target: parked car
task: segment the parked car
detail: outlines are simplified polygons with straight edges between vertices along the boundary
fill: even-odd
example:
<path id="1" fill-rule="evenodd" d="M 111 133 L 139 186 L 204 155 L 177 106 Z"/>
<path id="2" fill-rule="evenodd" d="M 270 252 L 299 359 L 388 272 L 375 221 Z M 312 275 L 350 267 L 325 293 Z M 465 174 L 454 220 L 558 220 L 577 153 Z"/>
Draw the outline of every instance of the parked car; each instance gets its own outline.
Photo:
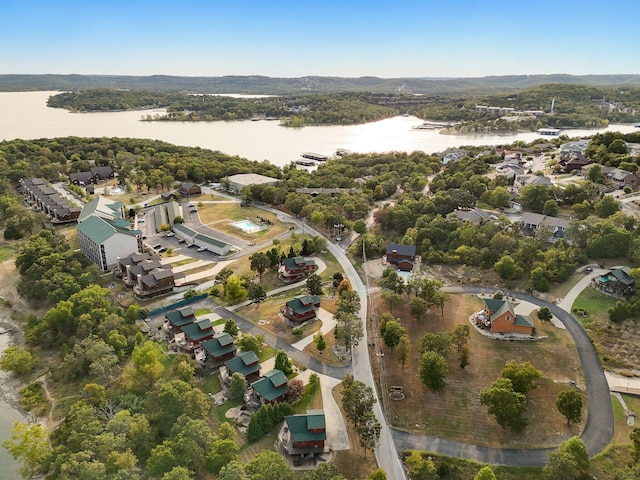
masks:
<path id="1" fill-rule="evenodd" d="M 179 239 L 178 242 L 180 244 L 186 243 L 186 240 L 184 239 Z"/>
<path id="2" fill-rule="evenodd" d="M 198 210 L 196 208 L 192 208 L 190 211 L 190 213 L 196 213 Z"/>
<path id="3" fill-rule="evenodd" d="M 175 236 L 175 233 L 173 232 L 168 232 L 166 235 L 166 237 L 171 237 Z"/>
<path id="4" fill-rule="evenodd" d="M 162 248 L 162 245 L 161 244 L 157 244 L 152 247 L 155 250 L 160 250 L 158 249 Z"/>
<path id="5" fill-rule="evenodd" d="M 163 247 L 158 250 L 159 253 L 163 253 L 167 251 L 167 247 Z"/>
<path id="6" fill-rule="evenodd" d="M 196 250 L 199 252 L 203 252 L 208 249 L 205 247 L 200 247 Z"/>

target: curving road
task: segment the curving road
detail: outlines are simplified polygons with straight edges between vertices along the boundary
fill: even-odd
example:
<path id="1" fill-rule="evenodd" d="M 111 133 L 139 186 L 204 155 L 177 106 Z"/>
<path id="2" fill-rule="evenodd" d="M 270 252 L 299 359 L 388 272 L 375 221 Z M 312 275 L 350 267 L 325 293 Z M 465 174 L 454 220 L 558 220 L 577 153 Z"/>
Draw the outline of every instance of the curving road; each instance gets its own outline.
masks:
<path id="1" fill-rule="evenodd" d="M 541 307 L 546 306 L 565 326 L 574 339 L 582 366 L 588 398 L 588 408 L 587 421 L 581 437 L 591 457 L 599 453 L 610 443 L 613 436 L 614 420 L 610 391 L 599 357 L 588 336 L 573 316 L 557 306 L 533 296 L 525 294 L 517 294 L 518 298 Z M 412 448 L 426 450 L 441 454 L 472 459 L 487 463 L 521 466 L 542 466 L 546 461 L 546 453 L 555 449 L 505 449 L 484 447 L 461 443 L 448 440 L 422 436 L 394 430 L 393 435 L 399 449 Z M 452 293 L 465 293 L 476 294 L 493 292 L 498 289 L 474 287 L 448 287 L 443 289 Z"/>
<path id="2" fill-rule="evenodd" d="M 406 449 L 424 450 L 449 456 L 470 459 L 485 463 L 518 466 L 542 466 L 546 461 L 548 452 L 555 448 L 523 449 L 493 448 L 473 445 L 449 440 L 404 432 L 388 427 L 379 402 L 374 405 L 374 411 L 382 427 L 380 443 L 376 451 L 377 464 L 385 470 L 390 478 L 399 480 L 406 479 L 405 472 L 397 453 Z M 614 419 L 610 391 L 599 357 L 587 334 L 573 316 L 560 307 L 528 294 L 517 294 L 520 299 L 541 307 L 546 306 L 565 326 L 574 340 L 582 366 L 587 391 L 588 405 L 587 421 L 581 437 L 590 456 L 600 453 L 613 439 Z M 312 358 L 273 336 L 267 342 L 287 351 L 290 357 L 316 371 L 339 379 L 352 370 L 347 367 L 331 367 Z M 352 286 L 360 295 L 362 305 L 360 315 L 366 322 L 366 288 L 357 272 L 340 247 L 328 240 L 327 247 L 343 268 Z M 352 350 L 353 376 L 376 390 L 371 370 L 365 328 L 365 336 L 359 345 Z M 477 287 L 447 287 L 442 289 L 451 293 L 479 294 L 492 292 L 498 289 Z M 220 316 L 235 318 L 239 325 L 244 321 L 249 331 L 257 328 L 232 312 L 218 306 Z M 265 206 L 258 207 L 276 213 L 302 228 L 302 222 L 282 212 Z M 307 224 L 305 228 L 311 234 L 322 235 Z"/>

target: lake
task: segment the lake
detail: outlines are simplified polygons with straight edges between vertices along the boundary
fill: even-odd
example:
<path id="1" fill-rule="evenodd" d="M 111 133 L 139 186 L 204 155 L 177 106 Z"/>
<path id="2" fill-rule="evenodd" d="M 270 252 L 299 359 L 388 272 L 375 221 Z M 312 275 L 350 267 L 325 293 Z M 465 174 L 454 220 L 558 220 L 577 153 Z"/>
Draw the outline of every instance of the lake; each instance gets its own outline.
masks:
<path id="1" fill-rule="evenodd" d="M 463 145 L 496 145 L 518 141 L 529 142 L 541 137 L 533 131 L 509 135 L 441 135 L 437 130 L 416 130 L 411 128 L 422 123 L 419 118 L 399 116 L 363 125 L 345 126 L 318 126 L 295 129 L 280 126 L 278 121 L 150 122 L 141 121 L 142 116 L 164 113 L 162 109 L 146 111 L 91 113 L 71 113 L 61 109 L 47 108 L 47 98 L 57 92 L 0 92 L 0 140 L 71 136 L 88 137 L 124 137 L 158 139 L 178 145 L 208 148 L 258 161 L 267 160 L 276 165 L 283 166 L 298 159 L 303 151 L 331 155 L 341 148 L 360 153 L 398 151 L 410 152 L 418 150 L 432 153 Z M 584 136 L 607 130 L 620 131 L 626 133 L 634 131 L 634 125 L 610 125 L 607 129 L 589 130 L 565 130 L 561 133 L 571 136 Z"/>

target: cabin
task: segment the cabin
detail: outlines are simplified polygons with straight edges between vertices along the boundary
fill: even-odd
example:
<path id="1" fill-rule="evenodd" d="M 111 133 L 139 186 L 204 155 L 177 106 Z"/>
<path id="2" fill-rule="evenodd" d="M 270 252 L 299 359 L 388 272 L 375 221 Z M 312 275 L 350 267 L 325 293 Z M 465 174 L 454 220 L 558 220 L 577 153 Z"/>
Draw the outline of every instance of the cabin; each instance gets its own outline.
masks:
<path id="1" fill-rule="evenodd" d="M 305 457 L 311 455 L 324 452 L 325 444 L 327 439 L 325 415 L 323 410 L 307 410 L 306 414 L 301 414 L 285 416 L 283 425 L 278 436 L 278 446 L 280 451 L 286 455 Z"/>
<path id="2" fill-rule="evenodd" d="M 99 183 L 106 180 L 111 179 L 116 177 L 116 174 L 111 166 L 103 166 L 99 167 L 91 167 L 90 172 L 94 180 L 93 184 L 94 183 Z"/>
<path id="3" fill-rule="evenodd" d="M 255 352 L 249 350 L 240 353 L 236 357 L 226 361 L 220 369 L 221 379 L 225 384 L 229 384 L 231 376 L 235 373 L 239 373 L 244 376 L 248 385 L 259 379 L 261 366 L 258 358 Z"/>
<path id="4" fill-rule="evenodd" d="M 181 182 L 178 191 L 181 196 L 186 196 L 201 195 L 201 187 L 193 182 Z"/>
<path id="5" fill-rule="evenodd" d="M 264 376 L 251 384 L 251 389 L 256 400 L 260 405 L 278 402 L 284 402 L 289 389 L 287 376 L 280 370 L 276 369 L 272 369 L 264 374 Z"/>
<path id="6" fill-rule="evenodd" d="M 197 352 L 196 357 L 197 363 L 207 369 L 214 369 L 219 367 L 236 355 L 237 349 L 233 336 L 226 332 L 216 335 L 210 339 L 201 342 L 201 349 Z"/>
<path id="7" fill-rule="evenodd" d="M 47 215 L 51 222 L 55 224 L 60 224 L 74 222 L 79 218 L 82 210 L 81 208 L 69 202 L 66 198 L 61 195 L 44 180 L 40 178 L 20 179 L 21 188 L 26 201 L 29 205 Z"/>
<path id="8" fill-rule="evenodd" d="M 561 238 L 564 238 L 565 232 L 570 227 L 570 222 L 567 220 L 551 216 L 530 212 L 526 212 L 521 215 L 522 231 L 523 235 L 536 236 L 537 234 L 543 227 L 547 229 L 550 234 L 549 241 L 554 241 Z"/>
<path id="9" fill-rule="evenodd" d="M 288 283 L 295 282 L 302 280 L 309 274 L 312 273 L 319 268 L 313 259 L 301 257 L 294 257 L 292 258 L 285 258 L 278 269 L 278 275 L 280 279 Z"/>
<path id="10" fill-rule="evenodd" d="M 408 272 L 412 272 L 416 259 L 416 247 L 412 245 L 389 244 L 386 249 L 385 259 L 387 263 L 395 266 L 399 270 Z"/>
<path id="11" fill-rule="evenodd" d="M 69 173 L 69 182 L 74 185 L 80 186 L 84 186 L 95 183 L 94 176 L 89 172 L 75 172 L 73 173 Z"/>
<path id="12" fill-rule="evenodd" d="M 144 299 L 150 298 L 172 292 L 177 279 L 184 279 L 184 273 L 174 274 L 173 269 L 169 266 L 162 266 L 152 270 L 146 274 L 137 274 L 137 282 L 133 287 L 134 294 L 137 298 Z"/>
<path id="13" fill-rule="evenodd" d="M 485 305 L 484 309 L 474 314 L 474 318 L 478 326 L 489 330 L 493 333 L 504 334 L 518 334 L 533 335 L 534 324 L 529 316 L 515 314 L 513 304 L 508 300 L 488 299 L 484 299 Z"/>
<path id="14" fill-rule="evenodd" d="M 295 327 L 300 325 L 305 322 L 311 321 L 315 319 L 317 314 L 317 310 L 320 306 L 320 298 L 315 295 L 305 295 L 289 301 L 279 309 L 284 318 L 287 325 Z"/>
<path id="15" fill-rule="evenodd" d="M 213 338 L 215 333 L 213 329 L 213 325 L 209 319 L 201 319 L 185 325 L 181 327 L 181 331 L 175 335 L 173 339 L 169 344 L 169 349 L 181 353 L 185 353 L 194 356 L 195 351 L 199 348 L 201 343 L 205 341 Z"/>
<path id="16" fill-rule="evenodd" d="M 618 266 L 613 268 L 608 272 L 593 278 L 591 282 L 592 286 L 599 291 L 607 295 L 622 298 L 628 297 L 634 293 L 635 289 L 635 281 L 631 274 L 630 268 L 626 266 Z"/>
<path id="17" fill-rule="evenodd" d="M 475 208 L 464 210 L 460 209 L 450 213 L 447 216 L 448 219 L 452 218 L 457 219 L 463 222 L 468 222 L 474 225 L 480 225 L 490 220 L 492 216 L 491 212 L 481 209 Z"/>
<path id="18" fill-rule="evenodd" d="M 180 332 L 182 327 L 197 320 L 195 314 L 191 306 L 187 306 L 165 313 L 164 327 L 166 332 L 171 335 L 175 335 L 176 333 Z"/>
<path id="19" fill-rule="evenodd" d="M 626 187 L 636 190 L 640 184 L 640 178 L 633 173 L 628 171 L 616 168 L 612 168 L 606 175 L 606 180 L 608 184 L 612 187 L 616 189 L 622 189 Z"/>

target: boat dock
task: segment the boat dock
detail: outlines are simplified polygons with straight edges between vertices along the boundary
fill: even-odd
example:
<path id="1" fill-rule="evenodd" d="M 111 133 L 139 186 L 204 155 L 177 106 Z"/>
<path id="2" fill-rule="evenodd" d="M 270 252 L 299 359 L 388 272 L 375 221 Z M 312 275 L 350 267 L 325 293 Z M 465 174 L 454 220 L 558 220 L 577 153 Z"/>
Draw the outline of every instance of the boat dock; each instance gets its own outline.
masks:
<path id="1" fill-rule="evenodd" d="M 537 134 L 543 135 L 554 136 L 558 135 L 561 131 L 561 129 L 555 128 L 541 128 L 537 130 Z"/>
<path id="2" fill-rule="evenodd" d="M 328 160 L 330 158 L 326 155 L 310 152 L 306 152 L 301 155 L 304 158 L 317 161 L 320 162 L 324 162 Z"/>

